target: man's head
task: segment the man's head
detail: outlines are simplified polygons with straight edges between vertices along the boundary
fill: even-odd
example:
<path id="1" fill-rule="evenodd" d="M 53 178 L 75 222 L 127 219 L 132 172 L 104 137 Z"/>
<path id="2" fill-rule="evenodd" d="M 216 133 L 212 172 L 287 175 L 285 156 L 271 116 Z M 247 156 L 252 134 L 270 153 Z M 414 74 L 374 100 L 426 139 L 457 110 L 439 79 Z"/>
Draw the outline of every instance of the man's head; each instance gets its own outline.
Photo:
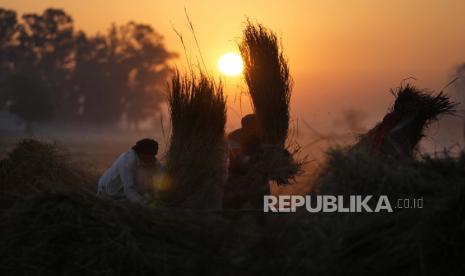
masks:
<path id="1" fill-rule="evenodd" d="M 147 166 L 152 165 L 154 164 L 156 159 L 155 157 L 158 151 L 158 144 L 155 140 L 147 138 L 140 140 L 131 148 L 137 153 L 137 154 L 143 166 Z"/>
<path id="2" fill-rule="evenodd" d="M 261 132 L 261 128 L 260 123 L 256 114 L 249 114 L 245 116 L 244 116 L 241 121 L 241 126 L 245 133 L 252 134 L 257 135 L 255 136 L 260 136 L 262 131 Z"/>

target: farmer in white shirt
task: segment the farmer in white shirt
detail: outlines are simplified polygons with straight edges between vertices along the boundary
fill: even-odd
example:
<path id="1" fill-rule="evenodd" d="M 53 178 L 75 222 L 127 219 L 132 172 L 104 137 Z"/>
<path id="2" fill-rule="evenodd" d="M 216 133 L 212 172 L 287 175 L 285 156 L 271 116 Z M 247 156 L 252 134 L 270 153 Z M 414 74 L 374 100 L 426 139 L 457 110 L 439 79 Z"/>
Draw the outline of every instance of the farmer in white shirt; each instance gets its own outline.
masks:
<path id="1" fill-rule="evenodd" d="M 146 205 L 150 202 L 149 191 L 141 191 L 136 182 L 136 172 L 140 167 L 156 170 L 160 168 L 160 165 L 156 157 L 158 150 L 158 143 L 152 139 L 147 138 L 139 141 L 129 150 L 121 154 L 113 164 L 103 175 L 99 180 L 97 196 L 104 198 L 118 200 L 127 200 L 130 202 Z"/>

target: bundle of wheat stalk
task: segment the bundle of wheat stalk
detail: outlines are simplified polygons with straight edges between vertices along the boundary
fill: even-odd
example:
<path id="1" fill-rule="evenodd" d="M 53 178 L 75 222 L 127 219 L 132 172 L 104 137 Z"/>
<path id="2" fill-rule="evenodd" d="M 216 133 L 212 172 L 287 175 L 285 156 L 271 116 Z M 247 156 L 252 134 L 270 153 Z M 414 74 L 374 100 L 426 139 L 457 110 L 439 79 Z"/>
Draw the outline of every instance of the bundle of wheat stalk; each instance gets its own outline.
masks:
<path id="1" fill-rule="evenodd" d="M 244 74 L 248 89 L 249 94 L 252 100 L 254 110 L 262 125 L 264 133 L 264 139 L 266 143 L 279 145 L 283 147 L 286 141 L 289 125 L 289 106 L 291 95 L 292 81 L 289 71 L 289 67 L 275 33 L 260 24 L 254 24 L 249 20 L 243 32 L 243 39 L 239 46 L 240 51 L 243 59 L 245 70 Z"/>
<path id="2" fill-rule="evenodd" d="M 248 88 L 248 92 L 252 101 L 254 111 L 261 125 L 263 137 L 263 141 L 266 145 L 264 151 L 265 156 L 257 167 L 269 175 L 271 179 L 276 180 L 281 184 L 287 183 L 300 171 L 301 163 L 295 161 L 293 156 L 298 150 L 290 152 L 285 149 L 288 136 L 290 115 L 289 114 L 289 108 L 292 86 L 292 79 L 289 72 L 289 66 L 285 57 L 281 46 L 275 33 L 262 25 L 252 23 L 249 19 L 243 31 L 243 38 L 239 46 L 240 51 L 243 59 L 245 69 L 244 74 Z"/>
<path id="3" fill-rule="evenodd" d="M 417 146 L 423 135 L 425 128 L 431 123 L 437 120 L 440 115 L 453 114 L 456 104 L 450 101 L 449 97 L 442 92 L 434 95 L 425 90 L 421 90 L 412 85 L 409 84 L 390 91 L 396 98 L 394 103 L 389 113 L 372 129 L 365 134 L 361 136 L 360 141 L 352 148 L 356 150 L 361 149 L 371 152 L 375 156 L 384 156 L 413 157 Z"/>
<path id="4" fill-rule="evenodd" d="M 192 208 L 215 208 L 221 206 L 221 186 L 225 179 L 226 156 L 225 141 L 226 103 L 221 82 L 216 82 L 213 78 L 202 72 L 183 76 L 177 71 L 172 79 L 169 94 L 169 102 L 171 118 L 171 137 L 169 149 L 167 153 L 167 169 L 172 181 L 172 185 L 168 192 L 168 201 L 175 202 L 183 202 Z"/>

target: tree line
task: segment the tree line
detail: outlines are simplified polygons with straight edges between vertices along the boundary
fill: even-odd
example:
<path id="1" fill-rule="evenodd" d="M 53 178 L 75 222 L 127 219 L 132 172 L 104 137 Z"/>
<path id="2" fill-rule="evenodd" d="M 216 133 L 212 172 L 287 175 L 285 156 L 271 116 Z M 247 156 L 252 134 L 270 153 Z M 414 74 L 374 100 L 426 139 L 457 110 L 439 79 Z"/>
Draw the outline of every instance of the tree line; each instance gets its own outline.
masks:
<path id="1" fill-rule="evenodd" d="M 111 127 L 123 121 L 133 127 L 137 127 L 139 123 L 152 117 L 156 114 L 163 100 L 162 94 L 166 86 L 166 81 L 171 72 L 168 61 L 178 55 L 166 48 L 163 38 L 156 30 L 149 25 L 132 22 L 118 26 L 113 24 L 107 32 L 89 35 L 82 31 L 76 31 L 72 17 L 63 10 L 49 8 L 41 14 L 25 14 L 18 18 L 17 12 L 0 8 L 0 107 L 17 116 L 25 123 L 26 129 L 31 129 L 32 124 L 41 122 L 72 123 L 101 127 Z"/>

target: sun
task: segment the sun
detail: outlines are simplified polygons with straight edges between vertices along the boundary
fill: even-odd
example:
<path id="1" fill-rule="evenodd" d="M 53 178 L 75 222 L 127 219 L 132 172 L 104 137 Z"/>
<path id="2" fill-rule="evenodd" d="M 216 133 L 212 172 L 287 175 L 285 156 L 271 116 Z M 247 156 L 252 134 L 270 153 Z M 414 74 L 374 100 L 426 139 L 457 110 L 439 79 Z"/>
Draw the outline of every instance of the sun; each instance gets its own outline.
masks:
<path id="1" fill-rule="evenodd" d="M 242 59 L 240 54 L 236 53 L 226 53 L 219 58 L 218 63 L 218 68 L 221 73 L 228 76 L 236 76 L 241 74 L 243 70 L 243 64 Z"/>

